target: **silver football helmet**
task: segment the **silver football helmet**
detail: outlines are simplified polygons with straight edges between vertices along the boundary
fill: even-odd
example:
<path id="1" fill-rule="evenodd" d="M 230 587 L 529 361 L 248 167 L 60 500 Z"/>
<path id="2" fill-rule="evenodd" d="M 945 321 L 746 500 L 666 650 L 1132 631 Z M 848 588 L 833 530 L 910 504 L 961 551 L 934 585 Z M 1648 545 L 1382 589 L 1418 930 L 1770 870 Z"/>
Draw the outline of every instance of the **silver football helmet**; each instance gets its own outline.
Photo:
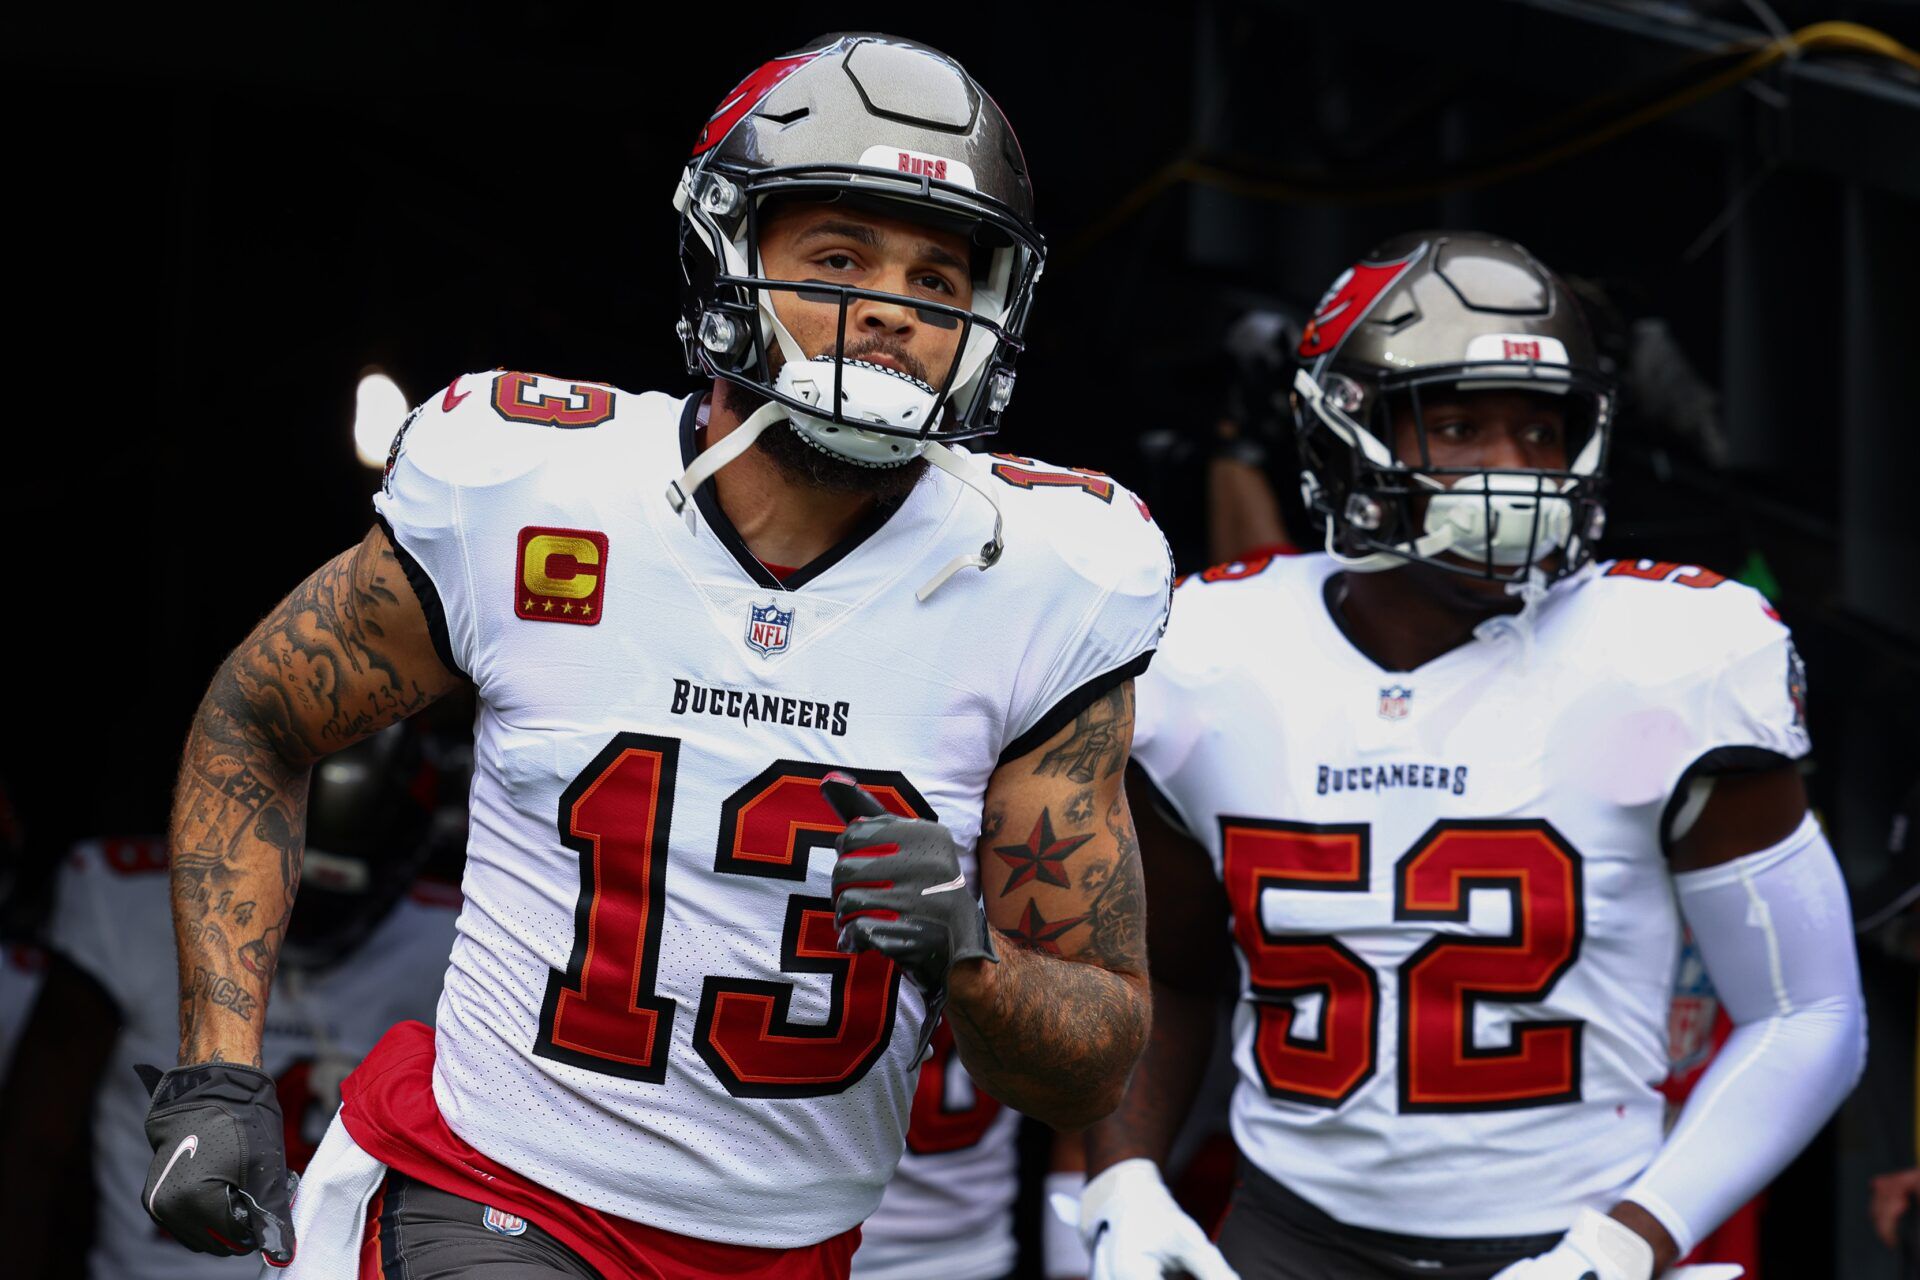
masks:
<path id="1" fill-rule="evenodd" d="M 817 446 L 859 464 L 896 466 L 922 454 L 928 443 L 963 440 L 993 433 L 1013 393 L 1014 362 L 1046 250 L 1032 222 L 1032 191 L 1021 150 L 1007 121 L 985 91 L 951 58 L 916 42 L 876 34 L 834 34 L 760 67 L 727 96 L 703 129 L 676 192 L 684 289 L 679 331 L 692 372 L 728 380 L 785 409 L 781 415 Z M 844 357 L 849 306 L 860 298 L 890 299 L 893 295 L 848 286 L 769 279 L 761 270 L 758 236 L 766 201 L 777 196 L 847 202 L 961 231 L 973 241 L 975 286 L 970 308 L 904 298 L 930 324 L 963 328 L 955 359 L 931 384 L 883 366 Z M 839 306 L 838 349 L 809 356 L 780 322 L 770 301 L 781 290 Z"/>
<path id="2" fill-rule="evenodd" d="M 1585 565 L 1604 526 L 1603 485 L 1615 399 L 1612 379 L 1603 371 L 1579 305 L 1565 284 L 1523 247 L 1484 233 L 1448 231 L 1405 234 L 1377 247 L 1332 283 L 1303 332 L 1293 392 L 1306 506 L 1325 525 L 1326 550 L 1355 571 L 1379 570 L 1413 561 L 1514 583 L 1532 579 L 1537 565 L 1551 581 Z M 1568 464 L 1564 470 L 1458 468 L 1433 466 L 1420 395 L 1443 387 L 1461 390 L 1504 388 L 1554 395 L 1564 402 Z M 1398 402 L 1411 410 L 1418 457 L 1396 456 L 1391 408 Z"/>

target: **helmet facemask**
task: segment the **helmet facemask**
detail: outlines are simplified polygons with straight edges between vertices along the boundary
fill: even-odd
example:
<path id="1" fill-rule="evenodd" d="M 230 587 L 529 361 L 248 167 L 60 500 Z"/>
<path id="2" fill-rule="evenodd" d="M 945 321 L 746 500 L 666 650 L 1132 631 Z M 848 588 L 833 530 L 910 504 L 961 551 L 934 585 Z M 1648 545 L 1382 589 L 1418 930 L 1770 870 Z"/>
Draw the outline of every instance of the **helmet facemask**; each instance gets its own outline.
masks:
<path id="1" fill-rule="evenodd" d="M 1009 401 L 1032 287 L 1044 259 L 1044 247 L 1010 213 L 981 215 L 988 198 L 954 187 L 951 211 L 935 200 L 936 216 L 927 217 L 927 201 L 942 184 L 877 168 L 851 166 L 833 171 L 762 170 L 737 182 L 717 169 L 691 168 L 676 200 L 686 216 L 682 258 L 689 266 L 689 291 L 706 295 L 698 322 L 682 320 L 691 369 L 739 385 L 754 396 L 792 411 L 785 416 L 810 443 L 858 465 L 893 467 L 918 458 L 929 442 L 949 443 L 991 434 Z M 797 197 L 867 208 L 899 218 L 966 230 L 975 249 L 970 307 L 820 280 L 771 279 L 763 269 L 760 246 L 771 200 Z M 925 325 L 961 330 L 951 360 L 920 378 L 859 358 L 859 338 L 849 341 L 849 312 L 861 299 L 887 302 L 912 310 Z M 809 355 L 780 318 L 773 300 L 782 293 L 837 308 L 832 349 Z"/>
<path id="2" fill-rule="evenodd" d="M 1604 527 L 1604 474 L 1612 414 L 1611 384 L 1601 375 L 1557 364 L 1512 363 L 1490 366 L 1462 362 L 1369 380 L 1334 367 L 1315 379 L 1303 370 L 1295 376 L 1308 504 L 1327 524 L 1327 551 L 1357 571 L 1380 570 L 1411 562 L 1429 563 L 1455 574 L 1511 583 L 1527 582 L 1538 572 L 1550 583 L 1586 564 Z M 1560 469 L 1443 466 L 1434 464 L 1426 405 L 1437 392 L 1512 389 L 1561 398 L 1567 466 Z M 1394 403 L 1403 404 L 1410 415 L 1415 456 L 1402 460 L 1395 452 Z"/>

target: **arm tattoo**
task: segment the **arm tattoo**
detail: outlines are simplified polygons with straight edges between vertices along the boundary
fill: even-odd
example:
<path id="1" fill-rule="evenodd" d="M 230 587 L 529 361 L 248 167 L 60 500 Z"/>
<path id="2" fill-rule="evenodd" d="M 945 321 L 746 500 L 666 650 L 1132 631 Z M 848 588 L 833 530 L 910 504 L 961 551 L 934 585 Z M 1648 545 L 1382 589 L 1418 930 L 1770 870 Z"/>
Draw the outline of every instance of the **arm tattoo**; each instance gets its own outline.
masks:
<path id="1" fill-rule="evenodd" d="M 1124 796 L 1114 798 L 1105 819 L 1119 851 L 1114 861 L 1087 866 L 1080 884 L 1089 902 L 1090 932 L 1083 951 L 1097 963 L 1113 968 L 1144 972 L 1147 962 L 1145 937 L 1146 907 L 1138 841 Z"/>
<path id="2" fill-rule="evenodd" d="M 1125 681 L 1078 713 L 1070 736 L 1043 756 L 1035 771 L 1040 776 L 1065 776 L 1074 782 L 1084 784 L 1119 773 L 1125 764 L 1130 744 L 1133 694 L 1131 681 Z"/>
<path id="3" fill-rule="evenodd" d="M 1054 955 L 1061 954 L 1057 940 L 1086 921 L 1087 915 L 1075 915 L 1048 921 L 1041 912 L 1036 900 L 1030 898 L 1017 925 L 1008 935 L 1029 948 Z"/>
<path id="4" fill-rule="evenodd" d="M 313 762 L 420 708 L 451 686 L 452 678 L 436 666 L 409 675 L 408 655 L 382 625 L 383 614 L 402 602 L 403 571 L 385 536 L 371 535 L 360 547 L 336 557 L 293 591 L 221 666 L 200 705 L 188 737 L 175 792 L 170 838 L 173 909 L 180 957 L 182 1060 L 259 1061 L 259 1027 L 300 877 L 304 848 L 308 770 Z M 247 1024 L 247 1032 L 216 1043 L 234 1019 Z"/>
<path id="5" fill-rule="evenodd" d="M 1003 943 L 1000 964 L 957 987 L 946 1011 L 969 1070 L 988 1093 L 1058 1128 L 1080 1128 L 1112 1108 L 1147 1037 L 1151 1019 L 1138 848 L 1120 779 L 1131 740 L 1132 686 L 1127 681 L 1097 700 L 1034 755 L 1006 767 L 998 789 L 991 788 L 982 817 L 981 874 Z M 1098 806 L 1108 803 L 1103 831 Z"/>
<path id="6" fill-rule="evenodd" d="M 993 852 L 1013 870 L 1001 890 L 1001 897 L 1021 886 L 1034 882 L 1065 888 L 1070 882 L 1063 864 L 1069 856 L 1093 839 L 1093 834 L 1073 835 L 1056 837 L 1049 810 L 1043 809 L 1029 837 L 1023 844 L 995 846 Z"/>
<path id="7" fill-rule="evenodd" d="M 1045 921 L 1030 901 L 1023 934 L 1039 938 L 1031 951 L 1022 936 L 1007 935 L 990 1002 L 986 1009 L 970 1009 L 956 1001 L 946 1008 L 970 1071 L 994 1095 L 1056 1127 L 1077 1128 L 1097 1119 L 1110 1106 L 1088 1082 L 1122 1081 L 1146 1040 L 1150 1015 L 1149 999 L 1125 977 L 1091 964 L 1063 961 L 1045 954 L 1051 946 L 1043 935 L 1078 926 L 1078 920 Z"/>

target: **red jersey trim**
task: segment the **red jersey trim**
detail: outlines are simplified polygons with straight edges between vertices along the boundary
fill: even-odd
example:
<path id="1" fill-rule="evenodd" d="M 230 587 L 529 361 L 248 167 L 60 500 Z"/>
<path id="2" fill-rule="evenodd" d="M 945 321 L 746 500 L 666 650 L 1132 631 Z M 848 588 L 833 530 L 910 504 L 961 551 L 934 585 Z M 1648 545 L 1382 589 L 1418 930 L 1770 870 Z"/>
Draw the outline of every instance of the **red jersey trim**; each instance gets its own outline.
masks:
<path id="1" fill-rule="evenodd" d="M 433 1031 L 419 1022 L 403 1022 L 393 1026 L 342 1085 L 342 1120 L 356 1144 L 392 1169 L 447 1192 L 526 1218 L 560 1240 L 600 1273 L 646 1280 L 845 1280 L 861 1234 L 858 1226 L 817 1244 L 794 1249 L 761 1248 L 693 1238 L 610 1215 L 566 1199 L 481 1154 L 453 1133 L 439 1112 L 432 1093 Z"/>

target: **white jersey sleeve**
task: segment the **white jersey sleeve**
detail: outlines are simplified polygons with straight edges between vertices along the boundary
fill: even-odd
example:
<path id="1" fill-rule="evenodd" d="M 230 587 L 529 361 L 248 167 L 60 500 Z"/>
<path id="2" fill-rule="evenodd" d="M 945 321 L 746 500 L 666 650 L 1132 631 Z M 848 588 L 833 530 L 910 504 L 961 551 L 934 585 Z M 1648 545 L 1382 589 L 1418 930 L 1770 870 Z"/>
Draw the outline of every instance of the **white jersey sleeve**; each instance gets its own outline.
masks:
<path id="1" fill-rule="evenodd" d="M 548 422 L 540 406 L 589 405 L 597 422 L 610 415 L 615 392 L 602 386 L 524 374 L 496 372 L 461 375 L 439 396 L 416 407 L 397 433 L 374 505 L 377 517 L 389 534 L 424 610 L 439 655 L 449 668 L 471 678 L 484 658 L 502 611 L 484 608 L 468 543 L 473 508 L 538 468 L 555 447 L 553 427 L 593 426 L 593 422 Z M 566 411 L 552 406 L 547 416 Z"/>
<path id="2" fill-rule="evenodd" d="M 1138 682 L 1132 759 L 1140 765 L 1187 832 L 1200 833 L 1208 815 L 1188 811 L 1183 789 L 1172 785 L 1200 746 L 1216 711 L 1214 686 L 1232 674 L 1231 662 L 1218 639 L 1223 635 L 1240 635 L 1247 625 L 1243 616 L 1246 600 L 1230 592 L 1204 590 L 1206 584 L 1252 576 L 1269 566 L 1271 557 L 1235 563 L 1180 577 L 1176 585 L 1173 609 L 1149 678 Z"/>
<path id="3" fill-rule="evenodd" d="M 1008 519 L 1006 559 L 1044 557 L 1050 560 L 1035 576 L 1050 581 L 1050 606 L 1043 624 L 1028 640 L 1028 658 L 1017 677 L 1002 762 L 1017 758 L 1038 746 L 1109 689 L 1144 672 L 1166 627 L 1172 584 L 1171 558 L 1165 539 L 1143 502 L 1108 476 L 995 453 L 978 461 L 1014 491 L 1000 490 Z"/>
<path id="4" fill-rule="evenodd" d="M 1806 674 L 1789 632 L 1779 614 L 1755 590 L 1700 567 L 1664 562 L 1622 560 L 1603 567 L 1593 585 L 1607 602 L 1605 614 L 1630 619 L 1634 635 L 1622 629 L 1615 644 L 1647 669 L 1641 684 L 1671 712 L 1679 731 L 1649 745 L 1661 764 L 1658 774 L 1670 812 L 1682 802 L 1687 781 L 1695 776 L 1772 767 L 1802 758 L 1812 749 L 1806 725 Z"/>

